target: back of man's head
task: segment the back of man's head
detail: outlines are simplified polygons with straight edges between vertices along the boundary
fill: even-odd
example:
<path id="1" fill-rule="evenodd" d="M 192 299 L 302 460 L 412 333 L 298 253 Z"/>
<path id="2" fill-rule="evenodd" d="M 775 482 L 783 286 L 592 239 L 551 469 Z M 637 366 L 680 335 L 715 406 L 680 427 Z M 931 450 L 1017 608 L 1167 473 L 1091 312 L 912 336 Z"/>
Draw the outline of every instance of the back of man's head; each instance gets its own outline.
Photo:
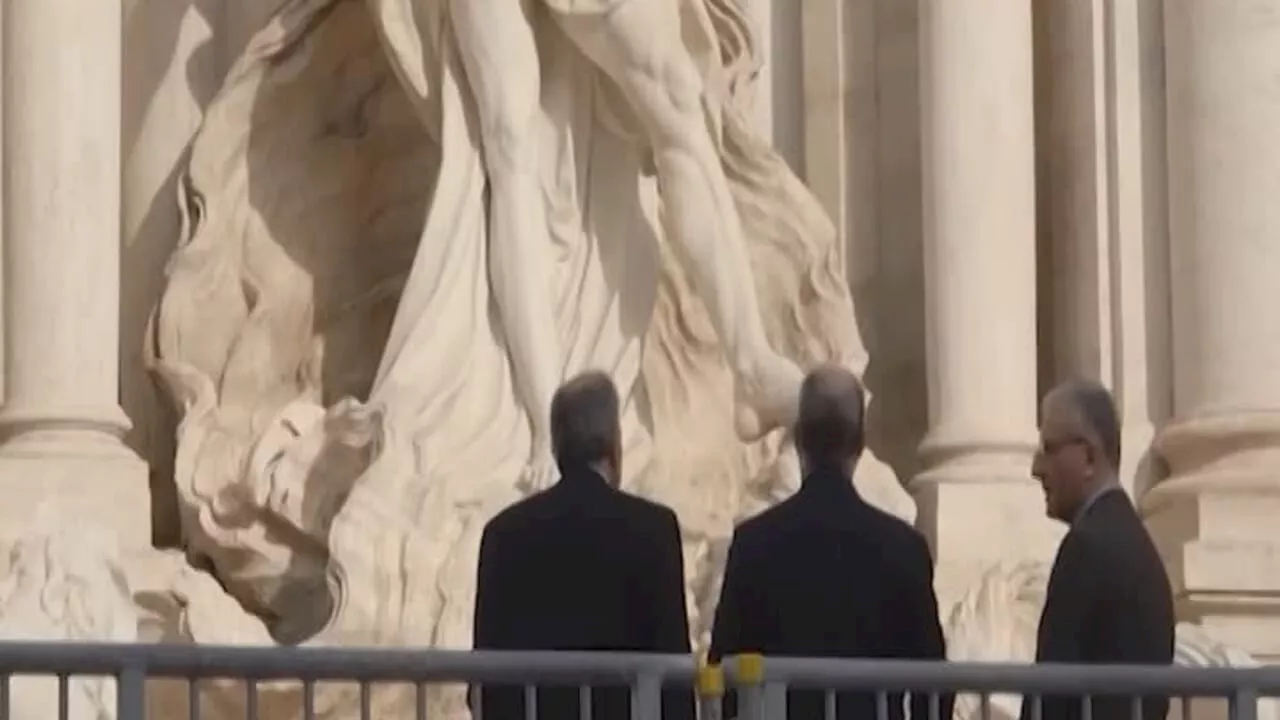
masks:
<path id="1" fill-rule="evenodd" d="M 864 393 L 861 383 L 854 374 L 839 366 L 824 366 L 813 371 L 807 376 L 801 386 L 798 418 L 795 430 L 797 449 L 806 468 L 811 471 L 818 468 L 835 469 L 851 473 L 864 448 Z"/>
<path id="2" fill-rule="evenodd" d="M 603 465 L 609 472 L 609 479 L 616 482 L 620 474 L 621 429 L 620 424 L 620 402 L 616 387 L 608 375 L 598 371 L 589 371 L 574 377 L 561 386 L 553 397 L 550 413 L 553 452 L 562 471 L 591 467 L 598 469 Z"/>

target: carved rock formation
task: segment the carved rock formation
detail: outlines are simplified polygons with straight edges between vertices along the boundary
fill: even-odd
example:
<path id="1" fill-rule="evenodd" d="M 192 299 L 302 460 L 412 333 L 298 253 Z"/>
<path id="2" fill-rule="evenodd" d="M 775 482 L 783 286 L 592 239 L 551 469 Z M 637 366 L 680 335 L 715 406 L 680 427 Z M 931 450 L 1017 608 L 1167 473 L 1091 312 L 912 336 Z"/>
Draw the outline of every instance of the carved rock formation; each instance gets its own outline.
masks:
<path id="1" fill-rule="evenodd" d="M 38 509 L 34 523 L 14 540 L 9 550 L 7 571 L 0 585 L 0 641 L 136 642 L 138 638 L 138 618 L 113 532 L 90 524 L 70 524 L 59 517 L 56 508 L 46 503 Z M 10 681 L 10 708 L 7 716 L 13 720 L 45 720 L 58 716 L 58 679 L 39 676 L 14 676 Z M 68 680 L 68 720 L 108 720 L 116 716 L 116 683 L 110 678 L 77 676 Z"/>

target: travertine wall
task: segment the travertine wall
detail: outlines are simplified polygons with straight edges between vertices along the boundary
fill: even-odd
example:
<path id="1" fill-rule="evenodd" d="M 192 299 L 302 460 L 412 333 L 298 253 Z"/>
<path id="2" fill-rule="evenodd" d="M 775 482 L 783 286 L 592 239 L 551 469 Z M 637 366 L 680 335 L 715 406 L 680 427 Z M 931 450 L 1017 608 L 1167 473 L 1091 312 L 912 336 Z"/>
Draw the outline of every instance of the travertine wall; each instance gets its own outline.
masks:
<path id="1" fill-rule="evenodd" d="M 1047 553 L 1054 534 L 1028 519 L 1040 514 L 1038 494 L 1003 474 L 1029 456 L 1024 430 L 1001 423 L 1010 416 L 1034 424 L 1034 396 L 1022 381 L 1029 362 L 1040 389 L 1073 373 L 1099 377 L 1114 388 L 1124 416 L 1124 470 L 1170 567 L 1183 615 L 1264 658 L 1280 658 L 1280 548 L 1268 527 L 1280 511 L 1274 468 L 1280 460 L 1275 371 L 1280 330 L 1269 316 L 1280 228 L 1274 206 L 1280 174 L 1277 96 L 1265 78 L 1276 76 L 1277 0 L 1086 2 L 810 0 L 803 4 L 804 175 L 847 234 L 850 272 L 872 361 L 867 381 L 878 395 L 876 446 L 910 484 L 940 561 L 940 590 L 994 553 Z M 1037 307 L 1035 337 L 1010 353 L 1008 326 L 1026 327 L 1000 300 Z M 1034 145 L 1024 144 L 1025 79 L 1007 66 L 1028 60 L 1033 66 Z M 1034 208 L 1027 208 L 1026 178 L 1013 183 L 1011 153 L 1033 153 Z M 1012 269 L 989 256 L 1013 253 L 1024 264 L 1025 234 L 1033 234 L 1037 267 Z M 976 275 L 937 283 L 928 273 Z"/>
<path id="2" fill-rule="evenodd" d="M 880 0 L 749 0 L 763 38 L 767 60 L 758 91 L 760 125 L 823 201 L 843 234 L 861 328 L 873 360 L 866 379 L 874 393 L 873 447 L 907 480 L 925 471 L 918 448 L 929 430 L 929 389 L 967 377 L 963 369 L 930 368 L 926 349 L 938 341 L 926 332 L 925 189 L 922 180 L 921 55 L 920 4 Z M 152 464 L 155 536 L 162 541 L 173 539 L 176 528 L 168 506 L 172 419 L 141 362 L 146 318 L 160 291 L 162 269 L 179 231 L 173 184 L 185 145 L 231 62 L 272 9 L 258 0 L 133 0 L 125 9 L 122 116 L 123 274 L 121 321 L 121 402 L 135 425 L 127 441 Z M 1093 56 L 1100 40 L 1091 21 L 1100 3 L 1042 3 L 1036 13 L 1036 99 L 1041 118 L 1036 146 L 1018 151 L 1036 154 L 1040 207 L 1002 206 L 1000 213 L 1028 218 L 1006 241 L 1015 248 L 1033 240 L 1017 233 L 1036 227 L 1040 248 L 1040 347 L 1027 332 L 1004 340 L 1021 346 L 1023 372 L 1046 381 L 1071 372 L 1097 373 L 1111 380 L 1122 361 L 1113 356 L 1112 316 L 1132 317 L 1112 307 L 1108 208 L 1116 202 L 1105 185 L 1107 156 L 1099 118 L 1105 113 L 1102 72 Z M 1013 458 L 1000 458 L 991 472 L 1004 477 L 997 496 L 1023 498 L 1009 513 L 1019 534 L 1028 521 L 1039 526 L 1038 497 L 1021 468 L 1028 462 L 1036 392 L 1023 385 L 1004 412 L 990 411 L 984 421 L 1023 447 Z M 960 503 L 923 516 L 948 559 L 982 561 L 1016 543 L 1010 536 L 960 542 L 971 531 L 970 506 L 991 500 L 940 482 L 918 499 L 926 503 Z M 1126 408 L 1145 411 L 1145 395 L 1126 377 Z M 1130 423 L 1136 457 L 1150 439 L 1149 423 Z M 1130 99 L 1128 116 L 1147 120 L 1150 98 Z M 984 341 L 980 332 L 959 328 L 973 340 L 952 340 L 953 354 Z M 1014 268 L 1004 280 L 1027 287 L 1026 268 Z M 973 318 L 973 322 L 1001 328 L 998 318 Z M 1071 27 L 1068 33 L 1047 33 L 1049 26 Z M 1149 330 L 1140 316 L 1131 333 Z M 943 117 L 936 126 L 945 130 L 956 119 Z M 984 256 L 963 248 L 957 258 Z M 1025 0 L 1006 0 L 1010 9 L 1026 5 Z M 1016 300 L 1032 307 L 1033 296 Z"/>

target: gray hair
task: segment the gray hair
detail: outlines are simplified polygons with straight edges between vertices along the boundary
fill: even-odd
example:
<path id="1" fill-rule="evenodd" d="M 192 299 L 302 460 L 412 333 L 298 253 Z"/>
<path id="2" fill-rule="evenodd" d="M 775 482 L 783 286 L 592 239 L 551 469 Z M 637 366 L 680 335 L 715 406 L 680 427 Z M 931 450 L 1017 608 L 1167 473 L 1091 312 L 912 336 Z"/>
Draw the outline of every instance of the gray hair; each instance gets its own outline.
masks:
<path id="1" fill-rule="evenodd" d="M 1104 456 L 1113 469 L 1118 469 L 1121 461 L 1121 420 L 1111 392 L 1100 383 L 1092 380 L 1074 379 L 1060 386 L 1061 390 L 1067 394 L 1077 410 L 1084 425 L 1092 433 L 1099 444 Z"/>
<path id="2" fill-rule="evenodd" d="M 565 383 L 556 392 L 551 402 L 550 417 L 553 452 L 559 465 L 588 465 L 612 458 L 617 451 L 621 436 L 619 395 L 613 382 L 607 374 L 597 371 L 589 371 L 576 376 Z"/>
<path id="3" fill-rule="evenodd" d="M 864 449 L 864 414 L 865 394 L 861 383 L 854 374 L 839 366 L 826 366 L 812 371 L 803 381 L 800 392 L 799 410 L 795 433 L 797 450 L 810 466 L 841 465 L 859 457 Z"/>

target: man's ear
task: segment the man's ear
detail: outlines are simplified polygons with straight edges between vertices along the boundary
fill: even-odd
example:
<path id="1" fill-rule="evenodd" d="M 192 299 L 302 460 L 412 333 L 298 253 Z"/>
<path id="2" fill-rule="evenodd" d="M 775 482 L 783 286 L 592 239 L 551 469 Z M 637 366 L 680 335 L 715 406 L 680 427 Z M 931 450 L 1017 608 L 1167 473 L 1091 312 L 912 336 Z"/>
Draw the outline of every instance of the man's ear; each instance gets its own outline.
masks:
<path id="1" fill-rule="evenodd" d="M 1103 460 L 1102 455 L 1096 446 L 1090 442 L 1082 443 L 1091 476 L 1097 473 L 1097 469 Z"/>

